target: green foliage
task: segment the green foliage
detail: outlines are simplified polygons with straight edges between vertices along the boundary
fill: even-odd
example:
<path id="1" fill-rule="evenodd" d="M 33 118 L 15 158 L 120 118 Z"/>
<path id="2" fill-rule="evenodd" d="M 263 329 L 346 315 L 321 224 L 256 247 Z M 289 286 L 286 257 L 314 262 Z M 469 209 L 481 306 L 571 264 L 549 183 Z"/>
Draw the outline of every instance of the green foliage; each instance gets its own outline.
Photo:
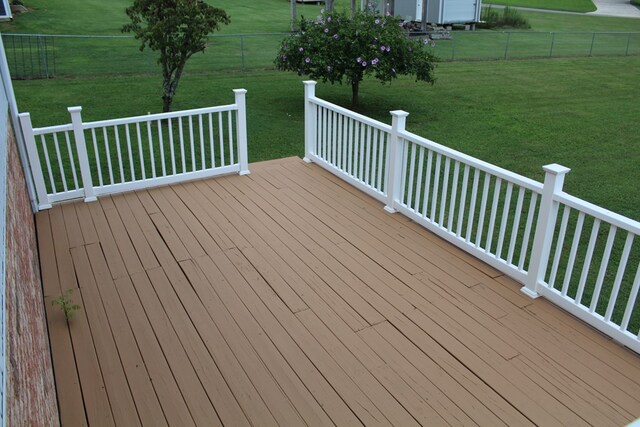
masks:
<path id="1" fill-rule="evenodd" d="M 333 84 L 346 82 L 352 86 L 352 104 L 357 106 L 359 85 L 365 76 L 372 76 L 384 83 L 390 82 L 399 75 L 415 75 L 417 81 L 423 81 L 433 84 L 436 59 L 426 45 L 433 43 L 429 38 L 410 39 L 403 29 L 403 22 L 397 17 L 377 15 L 368 11 L 358 12 L 352 18 L 344 12 L 326 13 L 314 20 L 301 20 L 301 33 L 290 36 L 283 40 L 275 63 L 277 69 L 284 71 L 291 71 Z"/>
<path id="2" fill-rule="evenodd" d="M 630 0 L 630 2 L 632 5 L 639 6 L 640 8 L 640 0 Z"/>
<path id="3" fill-rule="evenodd" d="M 224 10 L 213 7 L 201 0 L 134 0 L 134 4 L 125 10 L 132 22 L 121 27 L 123 32 L 133 32 L 136 38 L 142 41 L 141 50 L 147 47 L 160 53 L 158 61 L 162 68 L 163 80 L 163 111 L 170 111 L 173 98 L 186 63 L 193 54 L 204 51 L 207 46 L 208 34 L 220 28 L 220 24 L 228 24 L 230 19 Z"/>
<path id="4" fill-rule="evenodd" d="M 69 320 L 75 317 L 75 312 L 80 309 L 82 309 L 80 305 L 74 303 L 72 299 L 73 289 L 69 289 L 64 293 L 54 300 L 51 301 L 52 305 L 58 305 L 63 312 L 66 319 Z"/>
<path id="5" fill-rule="evenodd" d="M 490 7 L 482 8 L 481 19 L 482 23 L 478 24 L 480 28 L 485 28 L 489 29 L 496 28 L 517 28 L 526 29 L 530 28 L 528 21 L 522 16 L 518 10 L 508 7 L 503 8 L 501 13 L 497 10 Z"/>

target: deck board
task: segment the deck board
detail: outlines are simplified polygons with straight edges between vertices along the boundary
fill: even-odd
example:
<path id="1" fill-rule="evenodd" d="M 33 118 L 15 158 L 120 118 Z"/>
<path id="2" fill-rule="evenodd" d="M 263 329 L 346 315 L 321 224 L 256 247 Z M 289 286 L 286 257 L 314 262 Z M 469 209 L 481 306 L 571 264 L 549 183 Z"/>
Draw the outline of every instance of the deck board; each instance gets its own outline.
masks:
<path id="1" fill-rule="evenodd" d="M 640 415 L 640 358 L 543 299 L 531 300 L 519 292 L 519 284 L 398 214 L 387 214 L 380 203 L 316 166 L 291 158 L 250 165 L 251 175 L 223 177 L 104 197 L 93 203 L 74 202 L 36 215 L 44 290 L 61 418 L 68 425 L 334 425 L 622 425 Z M 74 298 L 83 307 L 68 324 L 50 301 L 67 289 L 75 289 Z"/>

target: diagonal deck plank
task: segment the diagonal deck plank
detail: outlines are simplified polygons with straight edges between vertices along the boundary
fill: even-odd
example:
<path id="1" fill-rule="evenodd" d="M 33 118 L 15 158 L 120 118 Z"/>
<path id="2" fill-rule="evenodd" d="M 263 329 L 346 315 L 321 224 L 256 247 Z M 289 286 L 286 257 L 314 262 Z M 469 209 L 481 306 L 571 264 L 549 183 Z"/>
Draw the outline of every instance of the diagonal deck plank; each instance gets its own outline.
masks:
<path id="1" fill-rule="evenodd" d="M 67 289 L 75 289 L 74 298 L 83 308 L 68 325 L 55 307 L 46 307 L 62 421 L 71 425 L 344 425 L 622 425 L 640 415 L 640 358 L 544 300 L 524 298 L 513 281 L 398 214 L 387 214 L 379 203 L 316 166 L 291 158 L 251 165 L 251 176 L 231 176 L 105 197 L 91 204 L 81 202 L 55 207 L 36 216 L 46 304 Z"/>

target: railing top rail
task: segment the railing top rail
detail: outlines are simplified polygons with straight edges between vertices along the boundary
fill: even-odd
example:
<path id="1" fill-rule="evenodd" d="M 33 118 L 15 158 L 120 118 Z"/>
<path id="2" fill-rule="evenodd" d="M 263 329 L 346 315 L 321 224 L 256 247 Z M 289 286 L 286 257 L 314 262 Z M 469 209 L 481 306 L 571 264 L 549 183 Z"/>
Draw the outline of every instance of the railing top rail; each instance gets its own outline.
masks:
<path id="1" fill-rule="evenodd" d="M 49 134 L 60 132 L 72 131 L 73 129 L 72 124 L 66 124 L 64 125 L 58 125 L 38 128 L 34 128 L 33 131 L 34 136 Z"/>
<path id="2" fill-rule="evenodd" d="M 535 192 L 541 193 L 543 188 L 543 184 L 539 182 L 494 165 L 465 154 L 412 133 L 405 130 L 399 132 L 400 137 L 405 139 L 453 159 L 472 166 L 476 168 L 505 180 L 511 182 Z"/>
<path id="3" fill-rule="evenodd" d="M 179 111 L 179 112 L 158 113 L 132 117 L 97 121 L 83 123 L 83 129 L 93 129 L 103 127 L 122 125 L 135 123 L 146 122 L 175 118 L 212 113 L 237 110 L 237 104 L 230 104 L 221 106 L 203 108 Z"/>
<path id="4" fill-rule="evenodd" d="M 603 221 L 605 221 L 619 228 L 629 231 L 634 234 L 640 236 L 640 222 L 634 220 L 596 205 L 588 202 L 564 192 L 554 196 L 555 200 L 572 208 L 590 215 Z"/>
<path id="5" fill-rule="evenodd" d="M 382 122 L 375 120 L 363 115 L 359 114 L 347 109 L 323 100 L 317 97 L 313 97 L 308 100 L 315 104 L 335 111 L 346 116 L 364 123 L 371 126 L 387 132 L 391 132 L 391 126 Z"/>

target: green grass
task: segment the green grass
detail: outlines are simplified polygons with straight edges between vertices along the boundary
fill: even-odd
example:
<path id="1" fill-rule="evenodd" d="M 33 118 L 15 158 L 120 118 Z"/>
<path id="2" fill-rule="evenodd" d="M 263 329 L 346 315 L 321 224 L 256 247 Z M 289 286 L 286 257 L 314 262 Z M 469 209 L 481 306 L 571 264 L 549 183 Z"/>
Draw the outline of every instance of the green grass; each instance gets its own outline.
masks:
<path id="1" fill-rule="evenodd" d="M 640 57 L 525 61 L 440 64 L 437 70 L 438 81 L 433 87 L 415 83 L 411 78 L 403 78 L 386 87 L 372 80 L 364 81 L 362 89 L 362 113 L 389 122 L 389 110 L 404 109 L 410 112 L 408 126 L 412 131 L 472 155 L 539 180 L 544 164 L 558 162 L 574 169 L 567 179 L 567 189 L 580 197 L 639 220 L 640 196 L 633 184 L 640 158 L 640 126 L 636 114 L 640 89 L 635 81 Z M 241 87 L 248 89 L 251 161 L 302 154 L 302 78 L 291 74 L 271 72 L 256 73 L 187 75 L 181 83 L 174 105 L 175 110 L 232 102 L 231 89 Z M 31 111 L 35 126 L 51 125 L 69 122 L 66 106 L 83 105 L 85 120 L 106 119 L 160 111 L 160 87 L 156 80 L 132 76 L 115 78 L 16 81 L 15 85 L 20 111 Z M 342 105 L 348 105 L 350 92 L 346 86 L 321 85 L 318 89 L 319 96 Z"/>
<path id="2" fill-rule="evenodd" d="M 588 32 L 616 31 L 620 32 L 631 31 L 640 31 L 640 19 L 599 16 L 595 15 L 577 15 L 527 11 L 520 11 L 522 16 L 526 18 L 531 25 L 531 31 L 562 31 L 567 32 L 571 31 Z"/>
<path id="3" fill-rule="evenodd" d="M 0 29 L 4 32 L 12 31 L 26 33 L 65 34 L 100 35 L 120 35 L 122 26 L 128 19 L 125 13 L 125 8 L 131 4 L 133 0 L 55 0 L 26 0 L 25 4 L 33 11 L 18 16 L 13 22 L 1 24 Z M 243 33 L 276 32 L 289 31 L 290 12 L 289 4 L 283 0 L 240 1 L 236 0 L 209 0 L 208 2 L 216 7 L 224 9 L 231 18 L 231 24 L 222 28 L 222 33 L 232 34 Z M 297 9 L 299 16 L 316 17 L 322 6 L 298 4 Z M 341 8 L 346 6 L 348 1 L 335 1 L 337 7 Z"/>
<path id="4" fill-rule="evenodd" d="M 58 34 L 111 35 L 121 35 L 120 28 L 128 20 L 123 10 L 132 2 L 128 0 L 57 0 L 53 8 L 50 0 L 27 0 L 26 4 L 33 11 L 17 16 L 13 22 L 0 24 L 0 31 L 7 32 Z M 258 2 L 240 2 L 232 0 L 218 0 L 210 3 L 226 10 L 231 17 L 231 24 L 222 29 L 222 34 L 281 32 L 289 30 L 289 5 L 283 0 L 262 0 Z M 640 19 L 591 16 L 585 16 L 522 11 L 523 16 L 530 22 L 533 31 L 640 31 Z M 299 16 L 314 17 L 319 13 L 321 6 L 299 4 L 297 8 Z M 347 0 L 339 0 L 335 2 L 337 9 L 347 8 L 348 4 Z M 590 0 L 564 0 L 562 4 L 574 2 L 590 2 Z M 557 0 L 546 0 L 550 3 L 557 4 Z M 520 0 L 533 2 L 536 0 Z"/>
<path id="5" fill-rule="evenodd" d="M 491 0 L 489 3 L 518 7 L 524 7 L 544 9 L 578 12 L 591 12 L 596 10 L 596 7 L 591 0 Z"/>

